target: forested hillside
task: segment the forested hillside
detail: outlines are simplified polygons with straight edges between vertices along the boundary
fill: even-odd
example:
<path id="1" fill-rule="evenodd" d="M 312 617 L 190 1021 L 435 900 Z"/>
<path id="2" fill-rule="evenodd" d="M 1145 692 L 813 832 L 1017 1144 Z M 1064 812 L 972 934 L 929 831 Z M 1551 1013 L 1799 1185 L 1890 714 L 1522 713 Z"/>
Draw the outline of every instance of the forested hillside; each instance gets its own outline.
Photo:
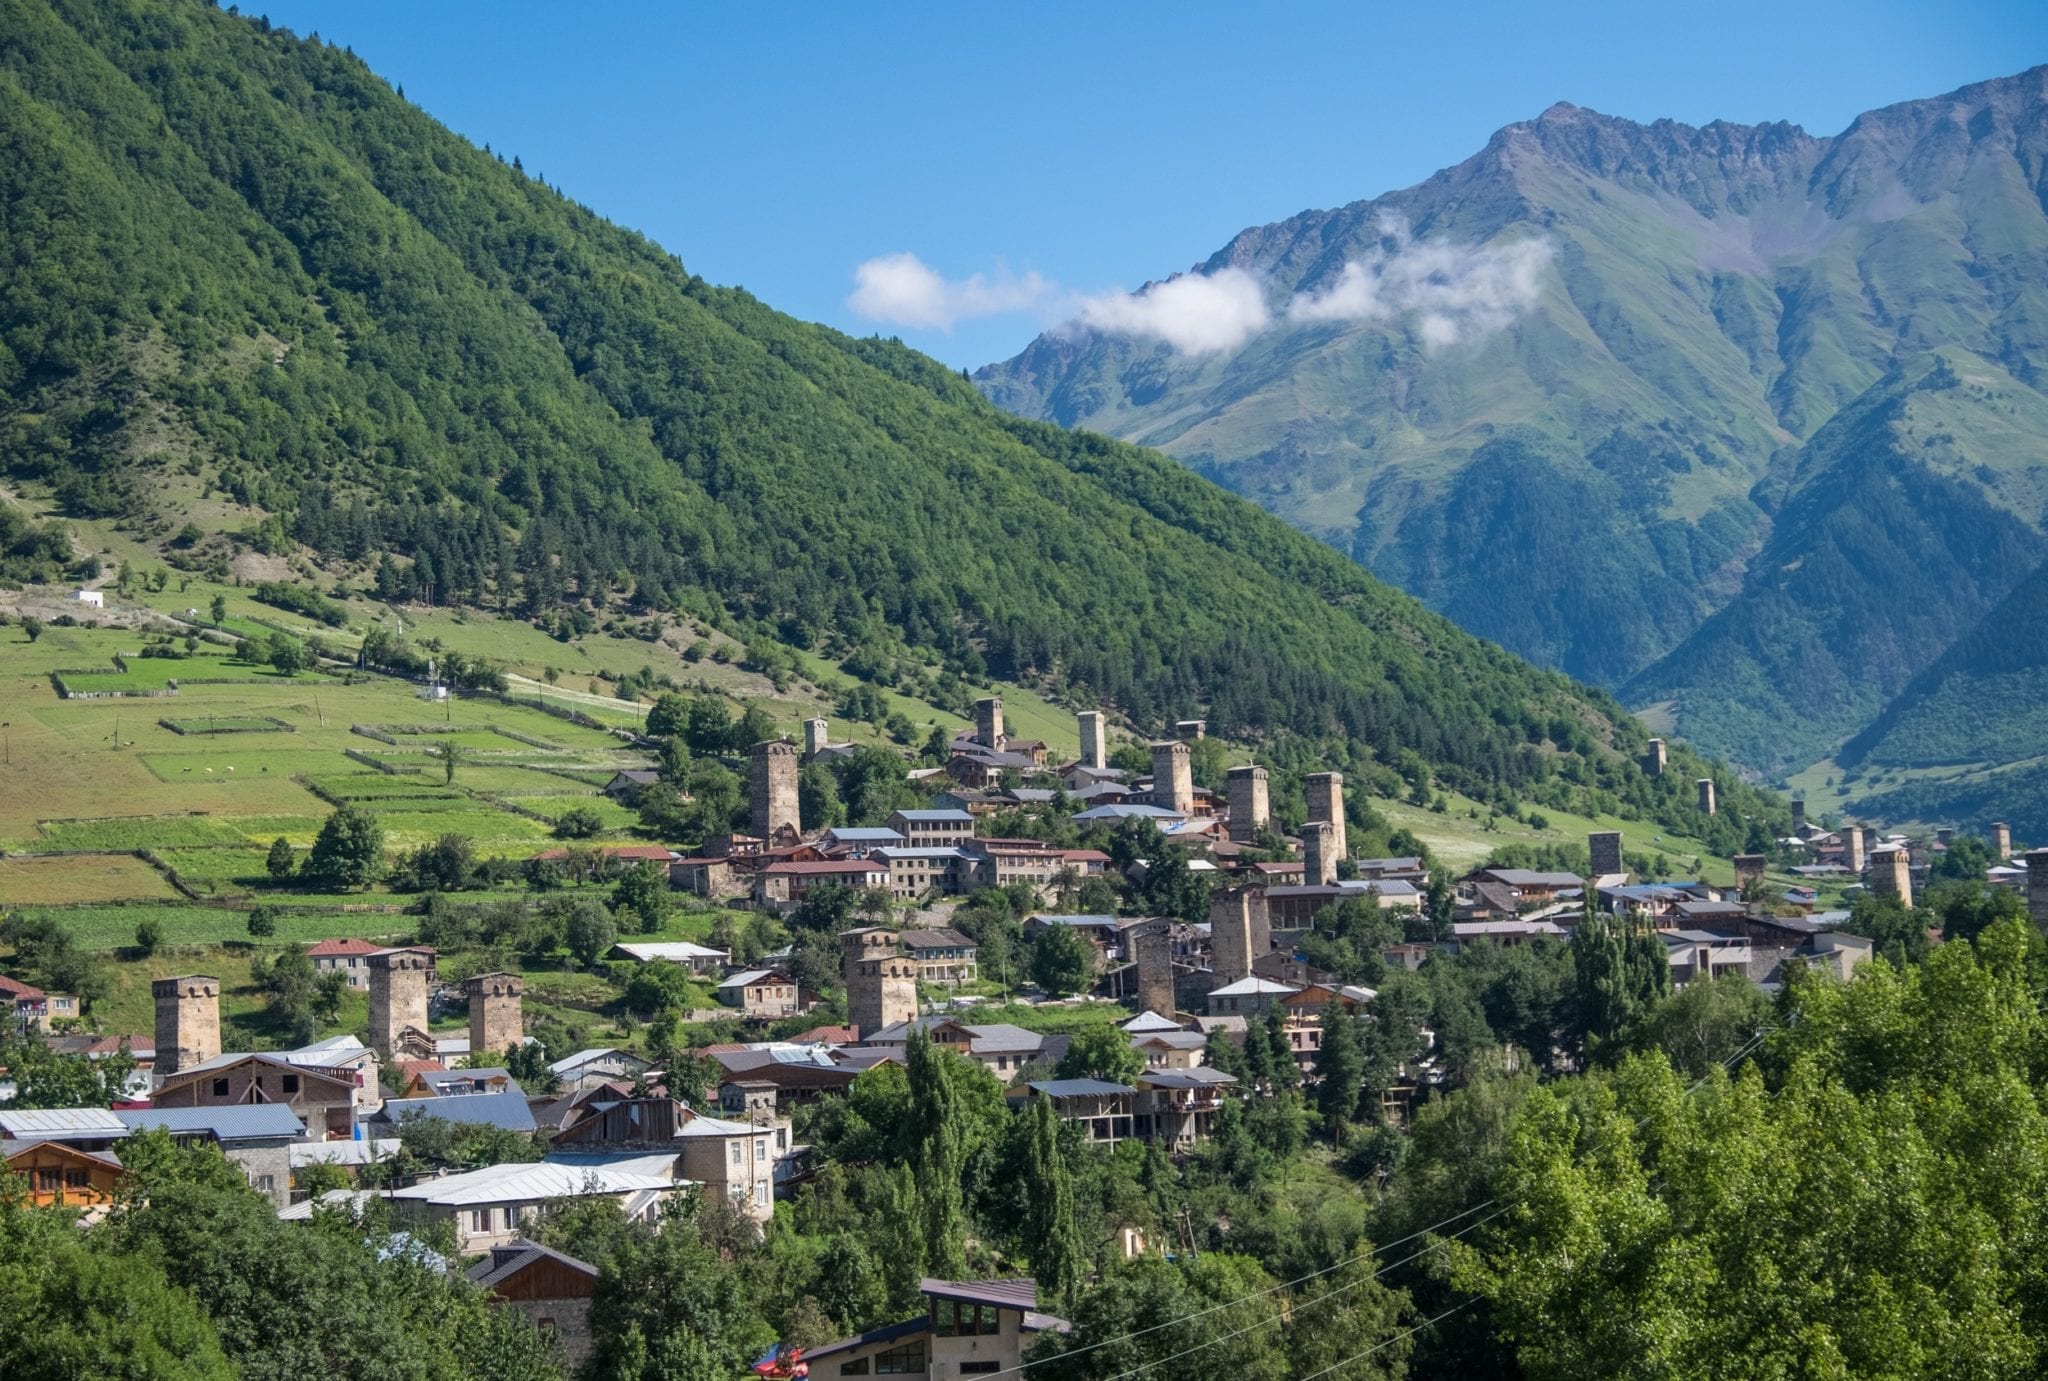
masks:
<path id="1" fill-rule="evenodd" d="M 1256 284 L 1267 321 L 1230 348 L 1178 350 L 1161 336 L 1106 328 L 1084 314 L 976 377 L 1004 407 L 1156 446 L 1323 538 L 1468 629 L 1646 705 L 1668 703 L 1676 733 L 1770 775 L 1817 760 L 1856 731 L 2035 563 L 2008 559 L 2016 543 L 2038 545 L 2048 502 L 2048 275 L 2048 68 L 1866 113 L 1828 138 L 1788 125 L 1638 123 L 1562 103 L 1500 131 L 1475 156 L 1410 188 L 1244 230 L 1189 274 Z M 1948 386 L 1921 386 L 1940 357 Z"/>
<path id="2" fill-rule="evenodd" d="M 1343 559 L 1155 455 L 1003 416 L 952 373 L 891 343 L 855 341 L 775 313 L 740 290 L 710 286 L 657 246 L 566 200 L 511 161 L 465 143 L 416 109 L 348 52 L 200 5 L 5 0 L 0 22 L 0 454 L 10 481 L 53 491 L 75 516 L 111 516 L 192 554 L 310 550 L 334 569 L 371 570 L 382 598 L 507 608 L 543 621 L 565 605 L 721 616 L 750 636 L 833 651 L 915 649 L 971 678 L 1010 677 L 1115 706 L 1140 726 L 1201 712 L 1223 733 L 1337 735 L 1394 765 L 1409 754 L 1478 793 L 1545 780 L 1576 758 L 1570 777 L 1647 813 L 1682 809 L 1684 789 L 1648 781 L 1630 764 L 1643 732 L 1612 703 L 1465 635 Z"/>

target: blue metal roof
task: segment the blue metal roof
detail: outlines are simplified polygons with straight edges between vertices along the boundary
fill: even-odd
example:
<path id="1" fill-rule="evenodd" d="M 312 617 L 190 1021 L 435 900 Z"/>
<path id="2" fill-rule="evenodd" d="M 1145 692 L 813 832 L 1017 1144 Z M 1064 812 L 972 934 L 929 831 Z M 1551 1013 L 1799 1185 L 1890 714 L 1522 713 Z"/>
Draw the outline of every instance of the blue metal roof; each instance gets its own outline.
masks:
<path id="1" fill-rule="evenodd" d="M 261 1103 L 189 1108 L 171 1108 L 135 1110 L 116 1110 L 116 1114 L 131 1132 L 160 1127 L 174 1134 L 209 1132 L 221 1141 L 283 1137 L 297 1139 L 306 1133 L 300 1118 L 286 1105 L 274 1103 Z"/>
<path id="2" fill-rule="evenodd" d="M 488 1125 L 530 1133 L 536 1126 L 524 1092 L 510 1091 L 498 1093 L 482 1093 L 388 1100 L 384 1103 L 382 1116 L 396 1125 L 411 1114 L 436 1117 L 450 1122 Z"/>
<path id="3" fill-rule="evenodd" d="M 1087 1078 L 1076 1078 L 1033 1082 L 1029 1085 L 1033 1090 L 1055 1098 L 1074 1096 L 1124 1094 L 1134 1093 L 1135 1089 L 1128 1085 Z"/>

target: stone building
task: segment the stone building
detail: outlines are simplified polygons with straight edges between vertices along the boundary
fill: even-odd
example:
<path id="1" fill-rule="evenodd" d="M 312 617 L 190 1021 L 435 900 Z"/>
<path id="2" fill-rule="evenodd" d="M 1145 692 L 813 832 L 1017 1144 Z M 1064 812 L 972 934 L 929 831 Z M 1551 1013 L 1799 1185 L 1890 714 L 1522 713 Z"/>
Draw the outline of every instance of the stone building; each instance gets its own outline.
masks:
<path id="1" fill-rule="evenodd" d="M 470 1052 L 473 1061 L 484 1062 L 503 1057 L 507 1050 L 522 1043 L 524 1035 L 522 1003 L 524 979 L 508 973 L 489 973 L 469 977 L 463 984 L 469 1003 Z"/>
<path id="2" fill-rule="evenodd" d="M 1107 754 L 1105 716 L 1101 711 L 1082 711 L 1077 716 L 1080 747 L 1079 766 L 1095 772 L 1107 769 Z"/>
<path id="3" fill-rule="evenodd" d="M 1906 849 L 1898 847 L 1886 847 L 1876 850 L 1871 856 L 1871 889 L 1878 893 L 1897 897 L 1903 906 L 1910 908 L 1913 904 L 1913 890 L 1910 869 L 1910 855 Z"/>
<path id="4" fill-rule="evenodd" d="M 1211 972 L 1217 984 L 1227 984 L 1251 976 L 1253 963 L 1271 949 L 1270 916 L 1264 889 L 1250 887 L 1219 888 L 1211 894 L 1210 913 Z"/>
<path id="5" fill-rule="evenodd" d="M 1766 856 L 1761 854 L 1737 854 L 1733 858 L 1737 889 L 1745 889 L 1751 884 L 1758 881 L 1763 877 L 1768 861 Z"/>
<path id="6" fill-rule="evenodd" d="M 1339 830 L 1331 821 L 1311 820 L 1304 824 L 1301 831 L 1303 846 L 1303 877 L 1305 886 L 1329 886 L 1337 880 L 1337 862 L 1341 855 L 1336 845 Z"/>
<path id="7" fill-rule="evenodd" d="M 1713 816 L 1716 812 L 1716 788 L 1712 778 L 1702 778 L 1697 780 L 1698 807 L 1702 814 Z"/>
<path id="8" fill-rule="evenodd" d="M 1189 746 L 1183 741 L 1171 740 L 1153 744 L 1151 750 L 1153 765 L 1153 784 L 1151 790 L 1151 804 L 1185 817 L 1193 813 L 1195 800 Z"/>
<path id="9" fill-rule="evenodd" d="M 773 846 L 796 841 L 800 836 L 801 827 L 798 799 L 799 752 L 795 745 L 781 739 L 763 741 L 753 747 L 750 764 L 750 831 Z"/>
<path id="10" fill-rule="evenodd" d="M 2025 861 L 2027 868 L 2026 893 L 2029 916 L 2037 928 L 2048 932 L 2048 849 L 2037 849 L 2026 852 Z"/>
<path id="11" fill-rule="evenodd" d="M 1267 827 L 1270 822 L 1269 774 L 1266 768 L 1255 765 L 1243 765 L 1230 769 L 1227 779 L 1228 827 L 1230 840 L 1239 843 L 1250 843 L 1260 829 Z"/>
<path id="12" fill-rule="evenodd" d="M 2003 862 L 2011 857 L 2012 843 L 2009 825 L 2004 822 L 1995 822 L 1990 826 L 1988 843 L 1991 858 L 1994 863 Z"/>
<path id="13" fill-rule="evenodd" d="M 486 1255 L 467 1270 L 468 1278 L 496 1302 L 523 1314 L 532 1325 L 555 1341 L 565 1361 L 573 1371 L 591 1356 L 593 1342 L 587 1317 L 599 1270 L 591 1264 L 520 1238 L 491 1247 Z"/>
<path id="14" fill-rule="evenodd" d="M 1865 869 L 1867 860 L 1864 834 L 1860 827 L 1850 825 L 1843 828 L 1841 835 L 1844 846 L 1844 865 L 1852 873 L 1860 875 Z"/>
<path id="15" fill-rule="evenodd" d="M 1308 774 L 1303 780 L 1307 807 L 1307 820 L 1324 821 L 1334 826 L 1334 837 L 1332 841 L 1332 859 L 1347 856 L 1348 844 L 1342 774 L 1334 772 Z"/>
<path id="16" fill-rule="evenodd" d="M 1623 834 L 1618 831 L 1589 832 L 1588 839 L 1591 874 L 1596 878 L 1623 874 L 1626 870 L 1623 859 Z"/>
<path id="17" fill-rule="evenodd" d="M 809 761 L 818 757 L 828 745 L 828 721 L 822 718 L 809 718 L 804 723 L 804 760 Z"/>
<path id="18" fill-rule="evenodd" d="M 366 958 L 369 975 L 369 1022 L 372 1047 L 386 1063 L 405 1058 L 432 1058 L 436 1052 L 428 1021 L 428 992 L 434 952 L 414 946 L 379 950 Z"/>
<path id="19" fill-rule="evenodd" d="M 160 1079 L 216 1058 L 221 1052 L 218 1004 L 220 991 L 219 979 L 210 976 L 191 975 L 153 980 L 151 989 L 155 1010 L 155 1073 Z"/>
<path id="20" fill-rule="evenodd" d="M 864 1039 L 883 1029 L 915 1018 L 918 1010 L 918 961 L 897 953 L 900 937 L 896 931 L 872 927 L 846 931 L 841 934 L 842 974 L 847 990 L 848 1021 Z"/>
<path id="21" fill-rule="evenodd" d="M 1002 752 L 1007 739 L 1005 730 L 1002 700 L 998 697 L 983 697 L 974 704 L 976 725 L 975 741 L 992 752 Z"/>
<path id="22" fill-rule="evenodd" d="M 1130 942 L 1136 969 L 1136 1000 L 1139 1010 L 1171 1017 L 1177 1008 L 1170 922 L 1161 921 L 1134 929 L 1130 934 Z"/>
<path id="23" fill-rule="evenodd" d="M 1666 742 L 1660 738 L 1653 738 L 1648 741 L 1647 751 L 1642 760 L 1643 770 L 1650 775 L 1661 777 L 1668 766 L 1668 756 Z"/>

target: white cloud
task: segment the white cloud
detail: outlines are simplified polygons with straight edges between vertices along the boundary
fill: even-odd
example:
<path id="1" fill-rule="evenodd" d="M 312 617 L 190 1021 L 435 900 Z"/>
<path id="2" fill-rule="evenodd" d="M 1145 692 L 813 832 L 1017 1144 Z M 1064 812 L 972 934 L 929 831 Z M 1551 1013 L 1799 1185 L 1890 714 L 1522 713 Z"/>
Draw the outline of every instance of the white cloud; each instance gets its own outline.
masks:
<path id="1" fill-rule="evenodd" d="M 1261 281 L 1245 270 L 1229 267 L 1208 275 L 1188 274 L 1154 284 L 1136 293 L 1117 292 L 1082 299 L 1073 324 L 1106 333 L 1158 338 L 1180 353 L 1200 354 L 1235 350 L 1270 324 L 1271 314 Z"/>
<path id="2" fill-rule="evenodd" d="M 855 268 L 856 289 L 847 299 L 849 307 L 867 319 L 911 327 L 949 331 L 957 322 L 1032 308 L 1052 292 L 1052 285 L 1035 272 L 1016 277 L 1001 271 L 993 277 L 977 273 L 963 280 L 948 280 L 912 253 L 904 252 L 870 258 Z"/>
<path id="3" fill-rule="evenodd" d="M 1462 339 L 1500 329 L 1536 303 L 1541 291 L 1541 276 L 1553 253 L 1546 239 L 1525 239 L 1502 244 L 1454 245 L 1445 241 L 1415 242 L 1405 221 L 1385 216 L 1378 227 L 1384 242 L 1362 258 L 1349 261 L 1336 281 L 1321 292 L 1295 296 L 1288 308 L 1289 319 L 1300 322 L 1339 321 L 1372 322 L 1415 317 L 1415 329 L 1427 349 L 1442 349 Z"/>

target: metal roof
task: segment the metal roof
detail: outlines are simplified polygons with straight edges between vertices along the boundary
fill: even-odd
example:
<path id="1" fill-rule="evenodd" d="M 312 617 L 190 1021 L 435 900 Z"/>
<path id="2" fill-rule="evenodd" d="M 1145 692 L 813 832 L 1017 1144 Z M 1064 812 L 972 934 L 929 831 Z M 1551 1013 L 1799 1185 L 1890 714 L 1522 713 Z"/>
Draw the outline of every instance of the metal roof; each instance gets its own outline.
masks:
<path id="1" fill-rule="evenodd" d="M 1266 994 L 1291 994 L 1299 991 L 1297 987 L 1253 976 L 1249 976 L 1224 986 L 1211 990 L 1208 996 L 1248 996 Z"/>
<path id="2" fill-rule="evenodd" d="M 1100 1096 L 1135 1093 L 1133 1086 L 1101 1080 L 1086 1078 L 1074 1078 L 1031 1082 L 1029 1087 L 1033 1090 L 1054 1098 L 1082 1096 Z"/>
<path id="3" fill-rule="evenodd" d="M 455 1207 L 510 1202 L 528 1202 L 590 1194 L 618 1195 L 643 1190 L 659 1191 L 688 1186 L 694 1182 L 600 1166 L 554 1164 L 541 1162 L 504 1164 L 440 1178 L 391 1192 L 387 1197 Z"/>
<path id="4" fill-rule="evenodd" d="M 114 1113 L 106 1109 L 78 1108 L 0 1111 L 0 1138 L 43 1138 L 55 1133 L 104 1132 L 117 1137 L 125 1134 L 127 1127 Z"/>
<path id="5" fill-rule="evenodd" d="M 488 1125 L 530 1133 L 536 1126 L 525 1095 L 516 1091 L 462 1094 L 437 1097 L 385 1100 L 380 1117 L 397 1126 L 406 1116 L 423 1115 L 459 1123 Z"/>
<path id="6" fill-rule="evenodd" d="M 898 810 L 893 814 L 907 822 L 920 823 L 972 823 L 972 816 L 966 810 L 933 809 Z"/>
<path id="7" fill-rule="evenodd" d="M 258 1103 L 186 1108 L 158 1108 L 120 1111 L 115 1114 L 130 1131 L 160 1127 L 172 1133 L 209 1132 L 221 1141 L 275 1138 L 297 1139 L 306 1133 L 300 1118 L 287 1105 L 276 1103 Z"/>

